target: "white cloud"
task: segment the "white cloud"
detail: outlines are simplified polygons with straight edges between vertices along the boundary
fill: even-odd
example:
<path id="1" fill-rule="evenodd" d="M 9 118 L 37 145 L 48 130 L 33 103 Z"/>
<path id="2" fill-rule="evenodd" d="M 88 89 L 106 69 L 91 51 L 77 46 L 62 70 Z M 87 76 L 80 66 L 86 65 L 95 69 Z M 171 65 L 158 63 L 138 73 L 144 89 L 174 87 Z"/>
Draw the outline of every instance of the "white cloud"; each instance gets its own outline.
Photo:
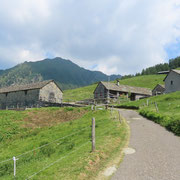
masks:
<path id="1" fill-rule="evenodd" d="M 107 0 L 96 0 L 98 1 L 82 0 L 16 0 L 12 1 L 8 0 L 0 0 L 1 5 L 0 10 L 0 67 L 8 67 L 16 62 L 17 63 L 30 60 L 37 60 L 45 58 L 48 53 L 58 56 L 70 59 L 82 66 L 88 68 L 94 67 L 94 70 L 100 70 L 108 74 L 115 73 L 123 74 L 139 72 L 144 68 L 159 63 L 164 62 L 169 58 L 165 48 L 177 43 L 180 36 L 180 4 L 179 0 L 115 0 L 111 1 Z"/>

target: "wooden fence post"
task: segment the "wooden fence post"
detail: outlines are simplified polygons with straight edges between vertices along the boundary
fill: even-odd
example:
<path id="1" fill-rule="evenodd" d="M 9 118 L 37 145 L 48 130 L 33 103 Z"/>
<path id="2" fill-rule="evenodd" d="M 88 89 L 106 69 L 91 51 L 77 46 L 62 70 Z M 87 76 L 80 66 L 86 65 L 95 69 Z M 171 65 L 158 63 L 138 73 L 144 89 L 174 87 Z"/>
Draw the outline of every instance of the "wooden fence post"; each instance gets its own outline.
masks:
<path id="1" fill-rule="evenodd" d="M 19 160 L 15 158 L 17 157 L 13 157 L 14 165 L 14 179 L 16 179 L 16 161 Z"/>
<path id="2" fill-rule="evenodd" d="M 147 106 L 149 106 L 149 99 L 147 99 Z"/>
<path id="3" fill-rule="evenodd" d="M 92 152 L 96 151 L 95 150 L 95 118 L 93 116 L 92 121 Z"/>
<path id="4" fill-rule="evenodd" d="M 122 123 L 120 111 L 118 111 L 120 124 Z"/>
<path id="5" fill-rule="evenodd" d="M 156 102 L 155 101 L 156 112 L 159 112 L 159 110 Z"/>
<path id="6" fill-rule="evenodd" d="M 94 108 L 92 104 L 91 108 L 92 112 Z"/>

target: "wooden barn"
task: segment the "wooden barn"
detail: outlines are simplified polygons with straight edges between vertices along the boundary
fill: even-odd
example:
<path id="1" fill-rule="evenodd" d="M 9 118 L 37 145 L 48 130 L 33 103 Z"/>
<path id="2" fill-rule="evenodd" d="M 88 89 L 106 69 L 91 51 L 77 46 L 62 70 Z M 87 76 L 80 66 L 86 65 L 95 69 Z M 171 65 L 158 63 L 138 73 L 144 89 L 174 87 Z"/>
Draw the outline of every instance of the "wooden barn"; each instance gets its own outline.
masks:
<path id="1" fill-rule="evenodd" d="M 152 95 L 154 96 L 164 94 L 165 90 L 165 85 L 157 84 L 153 90 L 152 91 Z"/>
<path id="2" fill-rule="evenodd" d="M 55 81 L 51 80 L 46 81 L 23 85 L 19 85 L 11 86 L 4 88 L 0 89 L 0 109 L 20 108 L 27 107 L 37 107 L 42 106 L 46 103 L 54 103 L 58 104 L 62 103 L 63 93 L 59 86 L 57 85 Z"/>
<path id="3" fill-rule="evenodd" d="M 180 91 L 180 70 L 178 70 L 172 69 L 167 75 L 164 80 L 165 84 L 165 93 L 169 93 L 177 91 Z"/>
<path id="4" fill-rule="evenodd" d="M 103 100 L 104 98 L 105 102 L 108 97 L 109 94 L 109 98 L 113 98 L 117 99 L 120 95 L 124 95 L 129 96 L 130 94 L 130 97 L 129 97 L 132 101 L 135 100 L 152 96 L 152 91 L 150 89 L 138 87 L 134 87 L 125 85 L 120 85 L 118 81 L 117 84 L 108 82 L 99 82 L 95 90 L 94 91 L 94 99 L 97 100 Z"/>

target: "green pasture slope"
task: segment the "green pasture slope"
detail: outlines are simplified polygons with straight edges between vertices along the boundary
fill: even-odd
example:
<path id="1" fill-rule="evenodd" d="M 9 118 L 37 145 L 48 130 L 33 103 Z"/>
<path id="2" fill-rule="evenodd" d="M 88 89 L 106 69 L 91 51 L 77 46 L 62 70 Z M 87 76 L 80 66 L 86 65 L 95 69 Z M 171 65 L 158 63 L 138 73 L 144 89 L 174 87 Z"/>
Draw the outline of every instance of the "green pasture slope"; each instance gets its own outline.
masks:
<path id="1" fill-rule="evenodd" d="M 121 80 L 120 79 L 120 84 L 132 86 L 139 87 L 149 88 L 152 89 L 158 84 L 164 84 L 164 82 L 163 81 L 166 75 L 144 75 L 142 76 L 138 76 L 134 77 Z"/>
<path id="2" fill-rule="evenodd" d="M 20 112 L 12 111 L 0 111 L 0 179 L 7 180 L 13 180 L 13 164 L 12 157 L 16 155 L 17 161 L 17 169 L 16 180 L 27 179 L 35 179 L 39 180 L 46 179 L 50 180 L 59 179 L 94 179 L 100 170 L 102 170 L 111 159 L 118 155 L 127 142 L 128 136 L 127 126 L 124 121 L 122 124 L 116 119 L 117 115 L 117 111 L 114 111 L 112 115 L 109 110 L 103 110 L 91 111 L 89 107 L 83 108 L 44 108 L 28 110 Z M 73 115 L 82 111 L 85 112 L 79 119 L 62 122 L 49 126 L 30 126 L 28 128 L 25 119 L 31 124 L 30 113 L 33 118 L 40 113 L 49 113 L 53 117 L 60 109 L 69 114 L 73 111 Z M 96 151 L 92 153 L 91 150 L 91 118 L 96 117 Z M 57 113 L 60 117 L 62 115 Z"/>
<path id="3" fill-rule="evenodd" d="M 152 89 L 158 84 L 164 84 L 163 80 L 165 77 L 165 75 L 146 75 L 142 76 L 138 76 L 126 79 L 120 80 L 120 84 L 126 85 L 139 87 L 143 87 Z M 64 101 L 79 101 L 85 99 L 93 98 L 93 92 L 95 89 L 97 85 L 97 83 L 95 84 L 75 89 L 67 90 L 65 90 L 63 95 Z"/>
<path id="4" fill-rule="evenodd" d="M 66 89 L 63 93 L 63 99 L 65 102 L 70 101 L 78 101 L 86 99 L 89 99 L 93 98 L 93 93 L 97 85 L 98 84 L 93 84 L 91 85 L 79 88 L 67 90 Z"/>
<path id="5" fill-rule="evenodd" d="M 149 98 L 131 102 L 122 103 L 119 107 L 123 107 L 122 106 L 127 108 L 129 107 L 133 107 L 140 108 L 139 110 L 140 114 L 146 117 L 151 120 L 155 121 L 155 122 L 160 124 L 165 127 L 169 130 L 180 136 L 180 91 L 176 92 L 163 95 L 155 96 Z M 157 105 L 158 109 L 156 109 L 155 102 Z"/>

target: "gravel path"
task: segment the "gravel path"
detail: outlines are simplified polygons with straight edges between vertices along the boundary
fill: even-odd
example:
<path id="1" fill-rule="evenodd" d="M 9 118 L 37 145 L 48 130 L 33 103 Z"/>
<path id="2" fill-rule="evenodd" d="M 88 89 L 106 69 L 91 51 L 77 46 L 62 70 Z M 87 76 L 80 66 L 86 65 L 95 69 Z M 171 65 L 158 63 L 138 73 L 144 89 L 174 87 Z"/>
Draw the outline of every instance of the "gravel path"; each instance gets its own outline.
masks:
<path id="1" fill-rule="evenodd" d="M 180 137 L 175 136 L 170 132 L 169 132 L 164 128 L 157 124 L 140 116 L 137 112 L 129 110 L 120 110 L 121 114 L 125 117 L 129 124 L 131 129 L 131 134 L 129 147 L 135 149 L 136 152 L 133 154 L 125 155 L 124 159 L 119 168 L 113 176 L 111 180 L 180 180 Z"/>

